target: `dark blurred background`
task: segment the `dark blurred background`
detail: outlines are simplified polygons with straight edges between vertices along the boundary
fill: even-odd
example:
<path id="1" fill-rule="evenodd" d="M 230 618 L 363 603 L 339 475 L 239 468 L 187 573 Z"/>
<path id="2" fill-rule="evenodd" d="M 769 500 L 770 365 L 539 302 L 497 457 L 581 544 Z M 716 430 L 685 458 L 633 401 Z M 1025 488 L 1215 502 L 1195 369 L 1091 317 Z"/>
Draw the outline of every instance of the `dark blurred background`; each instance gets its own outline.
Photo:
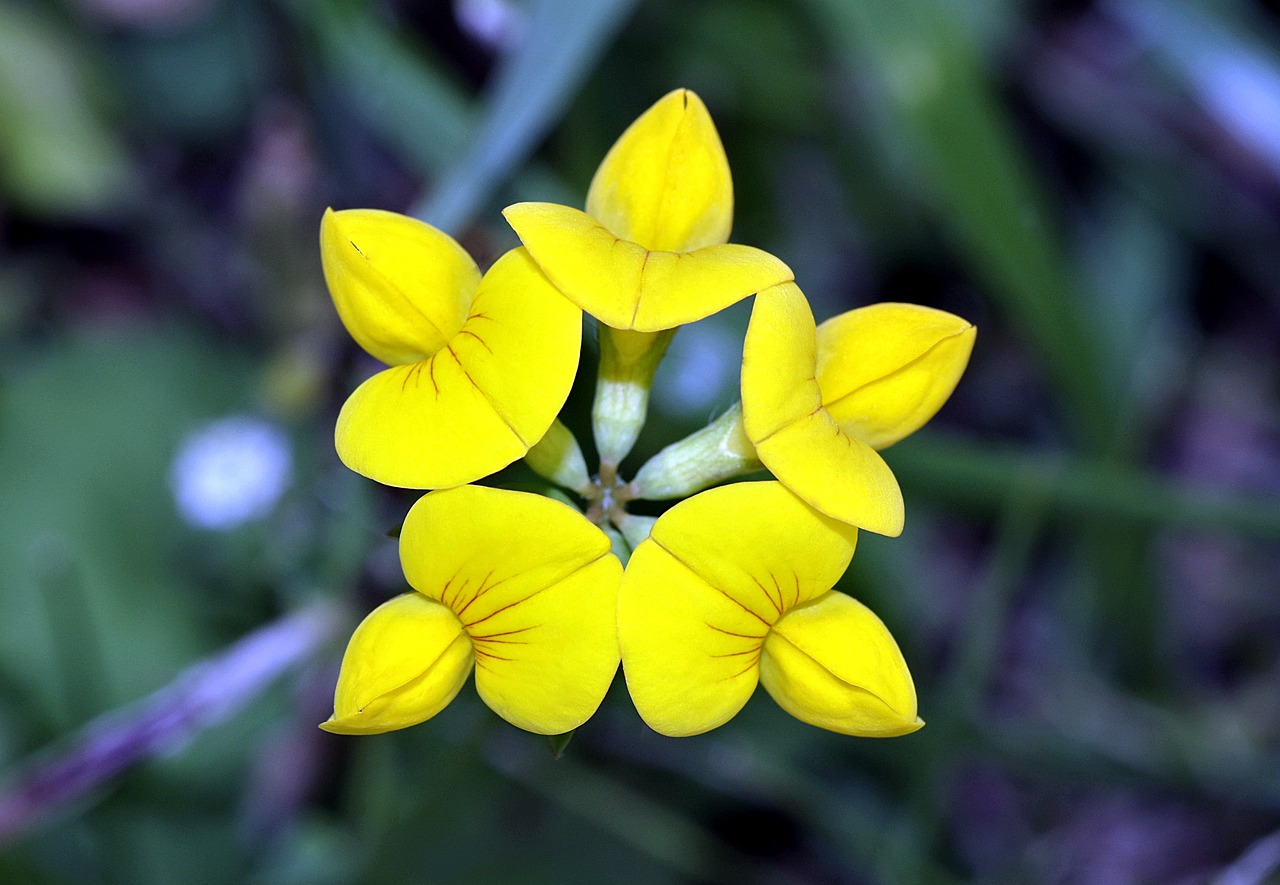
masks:
<path id="1" fill-rule="evenodd" d="M 1248 0 L 703 0 L 473 0 L 363 3 L 350 0 L 0 0 L 0 881 L 7 883 L 797 883 L 1280 883 L 1280 19 L 1273 4 Z M 580 204 L 595 166 L 624 126 L 676 86 L 696 89 L 717 119 L 736 179 L 736 240 L 769 249 L 793 266 L 819 320 L 864 303 L 896 299 L 946 308 L 978 323 L 977 349 L 955 396 L 925 431 L 886 452 L 907 496 L 908 530 L 896 541 L 865 534 L 843 585 L 889 623 L 915 673 L 925 730 L 886 742 L 837 737 L 791 720 L 762 693 L 726 727 L 697 738 L 666 740 L 643 727 L 620 684 L 557 760 L 543 740 L 503 724 L 468 689 L 438 718 L 408 731 L 361 739 L 322 734 L 341 648 L 359 616 L 403 588 L 392 531 L 414 498 L 349 474 L 332 453 L 332 422 L 345 395 L 374 368 L 337 323 L 319 271 L 317 224 L 325 206 L 411 211 L 454 232 L 483 264 L 516 242 L 497 211 L 518 198 Z M 680 332 L 661 372 L 651 423 L 624 474 L 734 401 L 747 303 Z M 565 417 L 586 443 L 592 350 Z M 493 481 L 529 482 L 518 466 Z"/>

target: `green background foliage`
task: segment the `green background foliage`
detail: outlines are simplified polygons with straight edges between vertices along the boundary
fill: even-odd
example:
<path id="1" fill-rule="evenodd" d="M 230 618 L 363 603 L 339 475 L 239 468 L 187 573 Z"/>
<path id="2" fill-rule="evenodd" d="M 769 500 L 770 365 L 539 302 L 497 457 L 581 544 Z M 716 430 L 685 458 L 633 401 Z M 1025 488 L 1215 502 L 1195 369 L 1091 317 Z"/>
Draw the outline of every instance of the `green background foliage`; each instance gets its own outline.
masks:
<path id="1" fill-rule="evenodd" d="M 0 883 L 753 882 L 1258 883 L 1280 881 L 1280 53 L 1280 22 L 1269 4 L 1244 0 L 795 0 L 625 0 L 423 3 L 344 0 L 0 0 Z M 332 423 L 344 395 L 371 370 L 334 317 L 320 275 L 316 230 L 324 206 L 408 210 L 453 231 L 484 264 L 516 241 L 497 211 L 518 198 L 577 203 L 611 140 L 646 106 L 677 85 L 699 91 L 719 125 L 736 176 L 736 240 L 769 249 L 791 264 L 819 319 L 876 300 L 910 301 L 952 310 L 979 324 L 978 347 L 956 395 L 930 427 L 885 454 L 903 484 L 909 522 L 900 540 L 864 535 L 842 588 L 867 602 L 894 630 L 916 678 L 925 730 L 889 742 L 848 739 L 802 725 L 759 696 L 730 725 L 695 739 L 663 739 L 642 726 L 620 682 L 562 753 L 498 720 L 468 689 L 437 719 L 408 731 L 354 740 L 320 733 L 345 635 L 363 613 L 402 588 L 392 535 L 413 498 L 350 475 L 332 454 Z M 292 482 L 269 514 L 222 532 L 187 524 L 174 502 L 170 472 L 183 441 L 221 417 L 249 414 L 281 428 L 293 454 Z M 732 403 L 747 304 L 679 333 L 659 376 L 651 421 L 623 474 Z M 571 396 L 566 419 L 586 443 L 590 377 Z M 117 746 L 110 766 L 106 739 L 144 723 L 153 741 Z M 224 657 L 272 624 L 287 638 Z M 497 32 L 479 26 L 484 9 L 501 11 Z M 518 465 L 493 481 L 532 483 Z"/>

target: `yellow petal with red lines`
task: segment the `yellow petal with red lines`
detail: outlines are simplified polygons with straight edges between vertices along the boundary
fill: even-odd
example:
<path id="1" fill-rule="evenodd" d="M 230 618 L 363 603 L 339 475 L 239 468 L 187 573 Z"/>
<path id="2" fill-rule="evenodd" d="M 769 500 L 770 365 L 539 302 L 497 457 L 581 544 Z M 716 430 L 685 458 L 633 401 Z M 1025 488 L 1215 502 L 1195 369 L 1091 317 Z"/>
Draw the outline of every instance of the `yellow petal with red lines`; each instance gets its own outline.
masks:
<path id="1" fill-rule="evenodd" d="M 466 322 L 442 349 L 415 364 L 391 368 L 365 381 L 344 404 L 334 433 L 338 454 L 351 469 L 385 484 L 410 488 L 445 488 L 467 483 L 493 473 L 524 455 L 547 431 L 565 401 L 577 370 L 581 331 L 580 313 L 547 280 L 521 248 L 500 257 L 479 284 Z"/>
<path id="2" fill-rule="evenodd" d="M 408 582 L 422 594 L 438 600 L 455 613 L 474 644 L 477 666 L 477 687 L 482 698 L 505 719 L 526 730 L 547 734 L 563 733 L 583 723 L 600 704 L 617 668 L 616 605 L 622 570 L 604 533 L 567 505 L 536 495 L 472 485 L 427 494 L 408 512 L 401 534 L 401 560 Z"/>

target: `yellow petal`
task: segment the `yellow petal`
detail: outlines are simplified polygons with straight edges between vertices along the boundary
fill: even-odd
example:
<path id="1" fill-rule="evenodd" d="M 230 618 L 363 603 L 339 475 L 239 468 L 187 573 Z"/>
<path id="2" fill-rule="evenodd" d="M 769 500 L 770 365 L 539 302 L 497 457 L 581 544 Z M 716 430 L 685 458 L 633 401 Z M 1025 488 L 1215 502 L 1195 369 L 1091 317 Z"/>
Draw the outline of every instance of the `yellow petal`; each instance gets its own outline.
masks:
<path id="1" fill-rule="evenodd" d="M 920 428 L 938 411 L 951 394 L 967 364 L 977 332 L 972 324 L 947 312 L 912 304 L 880 303 L 847 312 L 822 323 L 817 330 L 817 378 L 825 406 L 844 431 L 876 449 L 886 448 Z"/>
<path id="2" fill-rule="evenodd" d="M 564 404 L 576 375 L 580 356 L 582 327 L 581 311 L 563 297 L 537 267 L 524 249 L 516 248 L 498 259 L 481 280 L 467 321 L 448 347 L 474 384 L 527 447 L 542 439 Z"/>
<path id="3" fill-rule="evenodd" d="M 417 724 L 435 715 L 455 697 L 472 668 L 472 645 L 456 615 L 442 604 L 413 592 L 391 599 L 370 613 L 355 631 L 345 652 L 335 693 L 333 717 L 320 726 L 327 731 L 346 734 L 380 733 Z"/>
<path id="4" fill-rule="evenodd" d="M 653 527 L 649 538 L 707 582 L 764 621 L 771 623 L 785 610 L 825 592 L 842 576 L 853 555 L 858 530 L 816 512 L 778 483 L 771 482 L 736 483 L 702 492 L 668 510 Z"/>
<path id="5" fill-rule="evenodd" d="M 913 732 L 925 724 L 917 717 L 917 703 L 912 679 L 898 646 L 881 621 L 866 606 L 835 590 L 783 615 L 765 641 L 761 665 L 761 683 L 781 707 L 804 722 L 844 734 L 872 737 L 891 737 Z"/>
<path id="6" fill-rule="evenodd" d="M 561 733 L 581 725 L 598 707 L 617 668 L 616 601 L 622 570 L 605 535 L 572 508 L 541 496 L 489 488 L 465 486 L 427 494 L 410 510 L 401 533 L 401 562 L 410 585 L 454 610 L 476 646 L 478 691 L 496 712 L 517 726 L 539 733 Z"/>
<path id="7" fill-rule="evenodd" d="M 825 411 L 820 411 L 783 428 L 755 445 L 758 457 L 780 482 L 810 505 L 833 519 L 890 537 L 900 536 L 904 523 L 904 502 L 896 479 L 885 461 L 869 446 L 843 432 Z"/>
<path id="8" fill-rule="evenodd" d="M 593 178 L 587 197 L 587 210 L 617 236 L 653 251 L 683 252 L 728 241 L 733 219 L 733 190 L 729 166 L 718 134 L 703 102 L 690 90 L 680 89 L 667 94 L 631 124 L 607 154 Z"/>
<path id="9" fill-rule="evenodd" d="M 350 469 L 384 484 L 407 488 L 449 488 L 479 479 L 522 457 L 529 447 L 512 431 L 472 382 L 452 351 L 444 350 L 426 361 L 383 371 L 361 384 L 341 408 L 335 430 L 336 451 Z"/>
<path id="10" fill-rule="evenodd" d="M 760 290 L 792 277 L 791 269 L 769 253 L 751 247 L 733 244 L 707 246 L 688 252 L 649 251 L 634 242 L 617 237 L 590 215 L 569 207 L 546 203 L 522 203 L 509 206 L 503 213 L 541 269 L 568 299 L 612 328 L 651 332 L 668 329 L 704 318 Z"/>
<path id="11" fill-rule="evenodd" d="M 637 547 L 628 564 L 619 601 L 618 626 L 627 685 L 640 716 L 655 730 L 671 736 L 698 734 L 724 724 L 742 708 L 756 687 L 761 646 L 771 626 L 788 607 L 826 592 L 847 566 L 853 551 L 856 530 L 820 516 L 776 483 L 742 483 L 714 489 L 682 502 L 659 518 L 648 539 Z"/>
<path id="12" fill-rule="evenodd" d="M 371 355 L 390 365 L 412 363 L 434 354 L 452 338 L 465 321 L 480 275 L 474 261 L 452 238 L 429 225 L 403 215 L 377 210 L 345 210 L 337 213 L 330 209 L 323 216 L 320 241 L 323 271 L 336 308 L 349 333 Z"/>
<path id="13" fill-rule="evenodd" d="M 643 720 L 656 731 L 667 736 L 685 736 L 703 733 L 727 722 L 745 705 L 758 683 L 758 659 L 768 624 L 701 579 L 655 543 L 645 540 L 633 552 L 625 572 L 618 610 L 618 626 L 624 673 L 631 698 Z"/>
<path id="14" fill-rule="evenodd" d="M 606 536 L 571 507 L 538 495 L 477 486 L 465 486 L 426 494 L 411 508 L 401 529 L 400 558 L 408 582 L 418 591 L 453 607 L 466 622 L 474 622 L 527 595 L 564 579 L 577 570 L 609 553 L 611 547 Z"/>
<path id="15" fill-rule="evenodd" d="M 474 481 L 498 470 L 523 456 L 547 431 L 567 397 L 577 369 L 581 331 L 580 313 L 541 274 L 523 249 L 515 249 L 500 258 L 479 283 L 467 320 L 443 349 L 416 364 L 391 368 L 364 382 L 345 403 L 339 415 L 335 437 L 339 457 L 354 471 L 388 485 L 412 488 L 446 488 Z"/>
<path id="16" fill-rule="evenodd" d="M 900 489 L 888 466 L 869 445 L 845 433 L 822 405 L 822 394 L 815 376 L 817 354 L 816 329 L 805 297 L 793 283 L 785 283 L 758 294 L 745 341 L 742 374 L 743 424 L 761 462 L 795 494 L 829 517 L 891 537 L 902 532 L 904 511 Z"/>
<path id="17" fill-rule="evenodd" d="M 768 437 L 782 428 L 820 410 L 823 401 L 815 376 L 817 352 L 815 323 L 806 298 L 794 282 L 785 282 L 758 294 L 754 302 L 744 348 L 741 382 L 743 398 L 743 423 L 747 436 L 754 442 Z"/>
<path id="18" fill-rule="evenodd" d="M 541 734 L 562 734 L 583 724 L 599 707 L 619 666 L 619 654 L 616 627 L 617 597 L 624 570 L 616 556 L 606 555 L 589 563 L 563 579 L 535 592 L 525 586 L 516 602 L 494 611 L 485 618 L 470 622 L 469 630 L 475 646 L 477 689 L 483 700 L 503 718 L 522 729 Z"/>

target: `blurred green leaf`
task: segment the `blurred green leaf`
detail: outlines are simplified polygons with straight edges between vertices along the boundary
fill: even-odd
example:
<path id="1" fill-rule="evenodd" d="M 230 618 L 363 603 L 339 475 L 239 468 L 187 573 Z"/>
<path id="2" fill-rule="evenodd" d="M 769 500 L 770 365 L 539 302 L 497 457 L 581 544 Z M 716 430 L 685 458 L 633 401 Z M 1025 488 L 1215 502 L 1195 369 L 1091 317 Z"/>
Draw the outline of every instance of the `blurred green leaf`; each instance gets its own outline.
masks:
<path id="1" fill-rule="evenodd" d="M 1280 503 L 1272 498 L 1187 486 L 1140 469 L 1071 455 L 1028 452 L 983 442 L 928 434 L 920 434 L 891 448 L 885 455 L 910 496 L 913 492 L 949 501 L 967 509 L 997 509 L 1015 491 L 1037 498 L 1057 514 L 1083 521 L 1118 519 L 1164 527 L 1192 527 L 1223 530 L 1261 538 L 1280 538 Z"/>
<path id="2" fill-rule="evenodd" d="M 27 211 L 49 217 L 98 215 L 119 207 L 134 181 L 134 171 L 120 139 L 94 103 L 93 84 L 104 75 L 92 67 L 83 49 L 53 22 L 29 6 L 0 1 L 0 186 L 8 198 Z"/>
<path id="3" fill-rule="evenodd" d="M 531 5 L 527 30 L 515 51 L 503 59 L 485 103 L 483 119 L 469 150 L 453 161 L 429 197 L 414 213 L 442 229 L 456 233 L 484 204 L 493 192 L 529 155 L 554 124 L 636 4 L 637 0 L 599 0 L 586 4 L 570 0 L 536 0 Z M 579 202 L 551 192 L 540 199 Z"/>
<path id="4" fill-rule="evenodd" d="M 0 472 L 0 551 L 0 621 L 0 665 L 37 696 L 45 709 L 80 722 L 87 711 L 68 711 L 56 661 L 64 659 L 83 671 L 84 686 L 69 689 L 79 696 L 87 690 L 100 711 L 156 689 L 185 664 L 218 643 L 206 631 L 196 590 L 178 569 L 175 555 L 187 531 L 178 519 L 168 485 L 170 465 L 183 434 L 235 404 L 245 375 L 235 356 L 214 350 L 171 328 L 154 327 L 95 339 L 70 339 L 47 346 L 39 359 L 25 365 L 14 360 L 30 354 L 11 350 L 0 365 L 5 384 L 0 403 L 0 463 L 22 467 Z M 49 595 L 49 575 L 68 574 L 78 588 L 73 595 Z"/>
<path id="5" fill-rule="evenodd" d="M 468 97 L 459 81 L 443 70 L 423 47 L 417 46 L 376 16 L 368 4 L 343 0 L 282 0 L 283 5 L 310 39 L 320 63 L 342 85 L 357 113 L 389 140 L 397 150 L 422 171 L 435 171 L 445 166 L 465 150 L 474 120 Z"/>
<path id="6" fill-rule="evenodd" d="M 132 123 L 152 136 L 200 141 L 226 137 L 245 124 L 252 113 L 255 95 L 261 87 L 267 59 L 259 36 L 262 23 L 260 5 L 242 2 L 214 3 L 178 27 L 124 30 L 107 44 Z"/>

